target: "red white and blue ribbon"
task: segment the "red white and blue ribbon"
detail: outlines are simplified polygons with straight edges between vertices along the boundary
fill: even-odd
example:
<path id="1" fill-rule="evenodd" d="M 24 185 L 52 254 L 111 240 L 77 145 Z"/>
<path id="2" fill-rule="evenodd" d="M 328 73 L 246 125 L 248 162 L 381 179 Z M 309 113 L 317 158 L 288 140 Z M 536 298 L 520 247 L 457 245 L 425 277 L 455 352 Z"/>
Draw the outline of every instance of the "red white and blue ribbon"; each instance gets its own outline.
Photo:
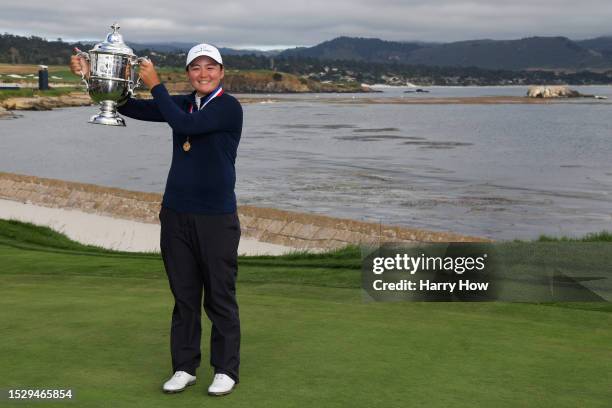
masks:
<path id="1" fill-rule="evenodd" d="M 201 104 L 199 108 L 199 110 L 203 109 L 210 101 L 217 97 L 222 95 L 223 94 L 223 90 L 221 85 L 219 85 L 214 91 L 210 93 L 207 97 Z M 193 105 L 190 104 L 189 113 L 193 113 Z M 197 93 L 195 96 L 197 99 Z"/>

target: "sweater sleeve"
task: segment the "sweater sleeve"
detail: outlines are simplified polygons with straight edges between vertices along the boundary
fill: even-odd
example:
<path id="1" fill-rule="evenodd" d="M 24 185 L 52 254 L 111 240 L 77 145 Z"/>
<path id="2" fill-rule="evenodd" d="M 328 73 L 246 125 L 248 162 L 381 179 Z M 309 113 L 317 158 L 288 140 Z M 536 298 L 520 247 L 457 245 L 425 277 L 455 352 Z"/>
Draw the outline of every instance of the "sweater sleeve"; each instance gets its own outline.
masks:
<path id="1" fill-rule="evenodd" d="M 134 119 L 146 121 L 161 122 L 165 121 L 154 100 L 144 100 L 136 99 L 129 97 L 126 103 L 118 107 L 117 111 L 121 114 Z"/>
<path id="2" fill-rule="evenodd" d="M 164 118 L 175 132 L 186 135 L 193 135 L 204 134 L 221 131 L 229 131 L 242 128 L 242 109 L 239 103 L 218 103 L 221 101 L 213 101 L 202 110 L 192 113 L 187 113 L 182 110 L 171 97 L 163 84 L 158 84 L 151 91 L 158 108 Z"/>

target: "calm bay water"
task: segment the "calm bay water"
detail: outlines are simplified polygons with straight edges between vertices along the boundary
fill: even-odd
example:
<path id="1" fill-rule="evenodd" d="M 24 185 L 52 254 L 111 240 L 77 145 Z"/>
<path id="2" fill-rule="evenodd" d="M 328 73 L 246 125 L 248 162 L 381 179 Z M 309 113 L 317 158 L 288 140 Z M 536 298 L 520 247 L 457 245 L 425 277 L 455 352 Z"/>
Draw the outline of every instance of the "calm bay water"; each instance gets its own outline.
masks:
<path id="1" fill-rule="evenodd" d="M 237 162 L 239 203 L 264 206 L 503 239 L 536 237 L 540 234 L 575 235 L 612 228 L 612 104 L 606 101 L 582 100 L 542 105 L 422 105 L 344 103 L 345 99 L 397 97 L 416 98 L 494 95 L 524 95 L 526 87 L 433 88 L 429 94 L 405 94 L 402 88 L 385 88 L 381 95 L 270 95 L 271 102 L 244 104 L 245 124 Z M 94 106 L 41 112 L 23 112 L 20 119 L 0 121 L 0 170 L 151 192 L 163 192 L 170 160 L 170 128 L 165 124 L 141 122 L 127 118 L 127 129 L 89 125 L 86 119 L 95 112 Z M 582 92 L 612 97 L 612 87 L 572 87 Z"/>

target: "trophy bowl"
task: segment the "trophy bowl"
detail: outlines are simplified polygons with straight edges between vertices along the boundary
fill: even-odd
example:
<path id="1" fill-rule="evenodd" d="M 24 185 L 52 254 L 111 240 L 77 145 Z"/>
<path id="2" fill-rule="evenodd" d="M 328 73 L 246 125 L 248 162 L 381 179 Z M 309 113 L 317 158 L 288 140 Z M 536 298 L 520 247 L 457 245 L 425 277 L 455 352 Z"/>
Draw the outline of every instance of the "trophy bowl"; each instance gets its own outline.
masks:
<path id="1" fill-rule="evenodd" d="M 131 48 L 124 43 L 122 36 L 118 32 L 119 27 L 116 23 L 111 26 L 112 32 L 108 34 L 105 41 L 97 44 L 88 52 L 77 52 L 79 56 L 89 61 L 90 69 L 89 79 L 82 73 L 82 79 L 92 100 L 100 105 L 100 110 L 98 114 L 91 116 L 89 123 L 117 126 L 125 126 L 125 120 L 117 114 L 117 107 L 125 103 L 138 85 L 138 81 L 135 81 L 135 68 L 141 59 L 136 56 Z"/>

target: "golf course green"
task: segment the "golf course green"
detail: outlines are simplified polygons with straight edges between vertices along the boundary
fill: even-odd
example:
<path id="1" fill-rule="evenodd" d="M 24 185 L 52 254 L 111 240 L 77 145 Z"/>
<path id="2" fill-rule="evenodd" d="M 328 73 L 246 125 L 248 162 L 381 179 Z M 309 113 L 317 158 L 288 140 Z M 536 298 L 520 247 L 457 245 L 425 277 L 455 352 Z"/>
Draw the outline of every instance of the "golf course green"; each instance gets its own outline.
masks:
<path id="1" fill-rule="evenodd" d="M 159 254 L 121 253 L 80 245 L 47 228 L 0 220 L 0 351 L 0 389 L 60 389 L 73 389 L 74 401 L 44 402 L 0 400 L 0 406 L 71 407 L 485 407 L 610 407 L 612 402 L 612 310 L 608 304 L 542 304 L 487 302 L 473 303 L 365 302 L 360 286 L 360 248 L 350 248 L 326 254 L 295 254 L 277 257 L 240 257 L 239 262 L 238 296 L 242 327 L 241 382 L 232 395 L 216 398 L 205 395 L 213 374 L 208 364 L 209 321 L 203 317 L 202 361 L 196 384 L 179 394 L 162 394 L 161 383 L 171 375 L 169 333 L 173 302 Z"/>

